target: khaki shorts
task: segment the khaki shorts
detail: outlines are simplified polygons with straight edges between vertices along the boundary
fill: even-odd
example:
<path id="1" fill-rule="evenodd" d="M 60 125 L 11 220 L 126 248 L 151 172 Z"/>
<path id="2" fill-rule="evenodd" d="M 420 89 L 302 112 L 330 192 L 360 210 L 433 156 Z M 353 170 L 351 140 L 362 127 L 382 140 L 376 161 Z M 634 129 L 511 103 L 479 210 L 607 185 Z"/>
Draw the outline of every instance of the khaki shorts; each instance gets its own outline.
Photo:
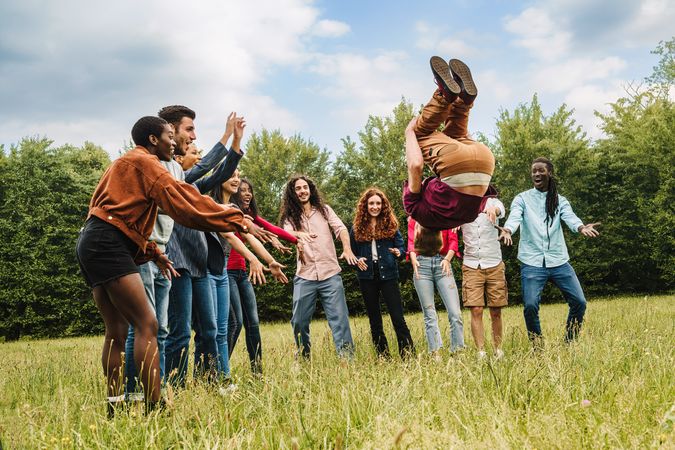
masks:
<path id="1" fill-rule="evenodd" d="M 508 294 L 505 276 L 505 266 L 502 260 L 497 266 L 486 269 L 474 269 L 462 264 L 463 279 L 462 283 L 463 303 L 465 307 L 482 307 L 486 305 L 486 296 L 487 298 L 487 307 L 502 307 L 508 305 Z"/>

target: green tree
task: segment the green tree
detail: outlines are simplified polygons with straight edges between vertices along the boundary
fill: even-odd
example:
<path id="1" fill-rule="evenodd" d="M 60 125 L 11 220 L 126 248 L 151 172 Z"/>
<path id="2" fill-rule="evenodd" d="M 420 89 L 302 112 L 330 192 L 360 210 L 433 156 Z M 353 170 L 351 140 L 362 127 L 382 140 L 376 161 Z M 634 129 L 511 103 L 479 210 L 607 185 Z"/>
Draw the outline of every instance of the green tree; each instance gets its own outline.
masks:
<path id="1" fill-rule="evenodd" d="M 668 97 L 673 87 L 673 83 L 675 79 L 675 37 L 667 41 L 661 41 L 652 54 L 660 55 L 659 63 L 653 69 L 653 73 L 645 79 L 651 87 L 660 97 Z"/>
<path id="2" fill-rule="evenodd" d="M 0 334 L 9 339 L 17 339 L 23 335 L 40 336 L 78 335 L 101 332 L 102 326 L 88 290 L 80 276 L 74 250 L 78 232 L 85 219 L 91 194 L 103 171 L 110 162 L 108 155 L 100 148 L 88 143 L 81 148 L 69 146 L 51 148 L 51 141 L 44 139 L 24 139 L 0 158 L 0 240 L 4 243 L 0 250 L 0 286 Z"/>
<path id="3" fill-rule="evenodd" d="M 609 191 L 611 201 L 604 205 L 612 219 L 608 224 L 608 232 L 615 236 L 607 256 L 612 264 L 612 279 L 607 280 L 619 290 L 661 291 L 675 287 L 675 209 L 673 202 L 675 195 L 675 104 L 667 94 L 672 91 L 675 84 L 675 38 L 665 43 L 661 42 L 653 53 L 658 54 L 661 58 L 652 75 L 646 79 L 648 86 L 644 91 L 631 93 L 612 104 L 609 114 L 599 114 L 606 137 L 598 142 L 596 150 L 601 160 L 603 183 Z"/>
<path id="4" fill-rule="evenodd" d="M 335 160 L 331 184 L 334 200 L 333 206 L 339 216 L 351 222 L 353 218 L 356 204 L 362 192 L 372 186 L 377 186 L 387 195 L 395 209 L 398 218 L 404 217 L 401 200 L 402 184 L 407 178 L 404 147 L 405 143 L 404 130 L 414 114 L 413 105 L 402 98 L 400 103 L 394 108 L 391 115 L 385 117 L 369 116 L 364 129 L 358 132 L 360 144 L 359 149 L 349 136 L 343 139 L 344 150 Z"/>
<path id="5" fill-rule="evenodd" d="M 496 167 L 493 181 L 500 192 L 500 198 L 508 210 L 513 199 L 518 193 L 532 188 L 530 173 L 532 160 L 543 155 L 553 161 L 560 194 L 569 200 L 578 216 L 588 223 L 602 218 L 598 206 L 603 203 L 600 194 L 590 183 L 597 169 L 597 158 L 592 154 L 589 140 L 573 118 L 573 111 L 562 105 L 548 117 L 543 111 L 535 94 L 530 104 L 520 104 L 513 112 L 502 110 L 496 124 L 496 140 L 490 144 L 496 158 Z M 566 231 L 569 250 L 581 280 L 592 286 L 609 271 L 609 264 L 602 267 L 592 263 L 600 246 L 598 242 L 581 240 Z M 514 300 L 520 300 L 519 264 L 517 260 L 517 241 L 513 247 L 502 247 L 511 295 Z M 556 298 L 560 298 L 556 291 L 546 291 L 545 296 L 555 293 Z"/>
<path id="6" fill-rule="evenodd" d="M 279 130 L 269 131 L 264 129 L 259 133 L 252 134 L 246 146 L 246 157 L 242 160 L 240 167 L 243 175 L 249 179 L 254 185 L 256 199 L 262 216 L 271 221 L 275 222 L 279 214 L 279 207 L 285 185 L 294 174 L 304 174 L 313 179 L 324 194 L 328 194 L 332 191 L 326 188 L 330 175 L 329 152 L 324 149 L 320 149 L 318 145 L 297 135 L 285 138 Z"/>

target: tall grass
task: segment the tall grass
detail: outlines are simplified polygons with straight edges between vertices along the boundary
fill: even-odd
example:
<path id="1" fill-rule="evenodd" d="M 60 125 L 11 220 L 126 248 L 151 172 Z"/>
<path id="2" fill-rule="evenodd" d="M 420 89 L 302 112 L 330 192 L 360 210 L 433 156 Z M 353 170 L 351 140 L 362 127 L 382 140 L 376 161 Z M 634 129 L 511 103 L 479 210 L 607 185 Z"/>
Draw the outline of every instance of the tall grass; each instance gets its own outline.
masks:
<path id="1" fill-rule="evenodd" d="M 216 388 L 197 381 L 173 395 L 173 406 L 167 411 L 146 416 L 136 408 L 107 421 L 104 406 L 104 382 L 99 361 L 101 337 L 0 344 L 0 436 L 3 448 L 464 448 L 524 448 L 675 447 L 675 383 L 673 378 L 675 333 L 675 296 L 591 300 L 581 339 L 570 346 L 561 342 L 567 305 L 545 305 L 541 311 L 542 326 L 547 337 L 545 351 L 533 354 L 525 334 L 521 307 L 504 310 L 506 360 L 477 360 L 469 331 L 469 314 L 464 310 L 465 336 L 470 349 L 455 355 L 444 352 L 441 363 L 427 357 L 422 318 L 418 313 L 407 317 L 419 354 L 411 360 L 380 360 L 373 354 L 367 318 L 352 319 L 352 329 L 357 347 L 353 361 L 345 364 L 336 357 L 327 325 L 322 320 L 312 323 L 313 355 L 311 362 L 295 362 L 290 324 L 274 324 L 261 326 L 264 351 L 264 378 L 251 377 L 242 338 L 231 362 L 239 390 L 222 397 Z M 447 319 L 442 318 L 444 339 L 448 339 Z M 387 328 L 390 344 L 396 346 L 391 327 Z M 489 315 L 485 314 L 485 329 L 489 331 Z"/>

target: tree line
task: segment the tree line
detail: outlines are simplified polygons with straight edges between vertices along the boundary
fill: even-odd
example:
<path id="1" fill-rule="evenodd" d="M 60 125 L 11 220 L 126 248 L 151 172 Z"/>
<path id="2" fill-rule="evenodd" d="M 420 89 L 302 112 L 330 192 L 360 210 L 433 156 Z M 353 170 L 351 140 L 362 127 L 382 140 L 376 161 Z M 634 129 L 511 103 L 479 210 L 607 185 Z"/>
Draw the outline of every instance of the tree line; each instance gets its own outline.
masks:
<path id="1" fill-rule="evenodd" d="M 614 101 L 608 114 L 597 114 L 605 137 L 592 142 L 574 120 L 574 112 L 565 105 L 546 115 L 536 96 L 512 110 L 500 110 L 493 137 L 477 136 L 493 150 L 497 163 L 493 180 L 507 209 L 517 193 L 532 187 L 529 175 L 531 161 L 538 156 L 548 156 L 555 164 L 560 193 L 568 198 L 578 216 L 585 222 L 602 222 L 600 239 L 583 240 L 566 231 L 570 257 L 588 296 L 671 291 L 675 284 L 675 107 L 672 93 L 675 89 L 675 38 L 654 49 L 661 60 L 641 86 L 627 86 L 625 96 Z M 7 150 L 0 145 L 0 337 L 11 341 L 25 336 L 40 337 L 70 336 L 101 333 L 103 328 L 90 294 L 80 275 L 74 249 L 79 230 L 85 220 L 89 199 L 111 157 L 101 148 L 89 142 L 80 147 L 68 145 L 54 148 L 49 138 L 25 138 Z M 264 129 L 250 136 L 240 168 L 243 176 L 251 180 L 262 216 L 276 223 L 283 187 L 292 174 L 303 173 L 314 179 L 329 203 L 349 227 L 353 218 L 355 205 L 361 193 L 370 186 L 378 186 L 391 198 L 405 236 L 406 222 L 400 199 L 402 184 L 407 175 L 404 154 L 404 128 L 419 109 L 403 98 L 389 116 L 370 116 L 358 136 L 358 143 L 349 137 L 342 139 L 342 149 L 331 162 L 331 153 L 299 135 L 285 136 L 279 131 Z M 289 320 L 293 287 L 272 282 L 256 288 L 261 320 Z M 517 233 L 513 247 L 503 247 L 511 304 L 520 302 L 520 283 L 517 257 Z M 344 267 L 343 278 L 351 314 L 365 313 L 353 267 Z M 406 311 L 419 310 L 409 263 L 400 263 L 402 294 Z M 295 270 L 294 256 L 277 255 L 290 276 Z M 551 301 L 561 300 L 554 290 L 545 290 L 544 297 Z M 461 286 L 460 261 L 454 261 L 455 278 Z"/>

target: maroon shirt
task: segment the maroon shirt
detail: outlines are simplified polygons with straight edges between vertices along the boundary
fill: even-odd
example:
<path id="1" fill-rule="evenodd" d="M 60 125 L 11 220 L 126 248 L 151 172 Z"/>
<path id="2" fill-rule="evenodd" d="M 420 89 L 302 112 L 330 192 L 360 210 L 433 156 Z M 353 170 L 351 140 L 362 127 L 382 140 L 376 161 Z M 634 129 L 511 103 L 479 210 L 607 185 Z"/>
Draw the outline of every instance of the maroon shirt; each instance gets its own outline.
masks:
<path id="1" fill-rule="evenodd" d="M 423 180 L 420 193 L 413 193 L 409 190 L 407 180 L 404 184 L 403 191 L 403 203 L 406 213 L 427 229 L 450 229 L 475 220 L 484 207 L 485 203 L 489 197 L 495 197 L 498 192 L 490 185 L 484 197 L 480 197 L 459 192 L 452 188 L 437 177 L 431 177 Z"/>

